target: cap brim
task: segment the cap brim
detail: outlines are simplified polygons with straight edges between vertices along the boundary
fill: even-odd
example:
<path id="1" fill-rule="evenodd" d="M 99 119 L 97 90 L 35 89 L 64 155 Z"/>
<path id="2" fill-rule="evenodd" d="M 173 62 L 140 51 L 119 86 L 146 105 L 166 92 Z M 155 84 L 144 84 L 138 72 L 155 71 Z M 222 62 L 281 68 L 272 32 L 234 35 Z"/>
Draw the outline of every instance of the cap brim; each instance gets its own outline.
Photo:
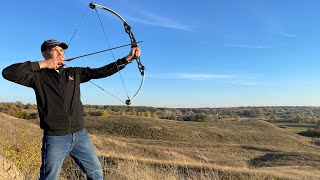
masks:
<path id="1" fill-rule="evenodd" d="M 61 43 L 56 46 L 59 46 L 64 49 L 67 49 L 68 47 L 68 45 L 64 43 Z"/>

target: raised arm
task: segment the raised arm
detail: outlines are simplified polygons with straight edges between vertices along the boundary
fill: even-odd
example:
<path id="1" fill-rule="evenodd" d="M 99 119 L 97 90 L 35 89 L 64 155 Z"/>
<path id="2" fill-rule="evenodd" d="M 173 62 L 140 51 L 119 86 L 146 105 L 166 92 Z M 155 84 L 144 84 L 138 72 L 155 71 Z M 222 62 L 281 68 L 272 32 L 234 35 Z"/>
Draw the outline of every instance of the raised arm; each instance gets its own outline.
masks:
<path id="1" fill-rule="evenodd" d="M 32 87 L 33 80 L 35 76 L 36 72 L 40 70 L 40 67 L 38 62 L 34 62 L 26 61 L 27 62 L 13 64 L 3 69 L 2 74 L 2 76 L 6 79 L 15 83 L 23 85 L 28 87 Z"/>

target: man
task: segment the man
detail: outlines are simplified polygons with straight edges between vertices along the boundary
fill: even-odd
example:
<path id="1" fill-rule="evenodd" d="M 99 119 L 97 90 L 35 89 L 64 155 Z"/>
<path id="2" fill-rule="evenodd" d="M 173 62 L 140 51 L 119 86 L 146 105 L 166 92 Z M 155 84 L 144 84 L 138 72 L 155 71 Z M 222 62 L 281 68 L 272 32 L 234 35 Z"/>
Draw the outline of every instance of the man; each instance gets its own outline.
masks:
<path id="1" fill-rule="evenodd" d="M 68 48 L 67 44 L 54 40 L 45 40 L 41 46 L 41 51 L 45 60 L 34 62 L 26 61 L 28 62 L 14 64 L 5 68 L 2 73 L 3 77 L 8 80 L 34 89 L 36 95 L 38 110 L 40 118 L 40 126 L 43 130 L 42 153 L 42 164 L 40 168 L 40 179 L 47 179 L 49 180 L 58 179 L 64 159 L 69 155 L 71 156 L 87 176 L 88 179 L 103 179 L 103 175 L 101 166 L 96 154 L 95 148 L 91 142 L 84 128 L 83 117 L 83 107 L 80 98 L 80 84 L 93 79 L 103 78 L 112 75 L 122 69 L 131 61 L 136 57 L 140 57 L 140 47 L 132 48 L 129 54 L 125 57 L 100 68 L 95 69 L 74 67 L 64 68 L 64 50 Z"/>

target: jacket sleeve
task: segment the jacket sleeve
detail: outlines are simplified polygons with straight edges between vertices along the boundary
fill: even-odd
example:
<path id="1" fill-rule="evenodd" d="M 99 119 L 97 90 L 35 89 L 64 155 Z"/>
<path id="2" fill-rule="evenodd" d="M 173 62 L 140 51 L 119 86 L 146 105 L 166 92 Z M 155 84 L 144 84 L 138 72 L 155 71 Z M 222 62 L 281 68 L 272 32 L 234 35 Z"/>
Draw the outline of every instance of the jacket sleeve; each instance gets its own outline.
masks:
<path id="1" fill-rule="evenodd" d="M 23 63 L 17 63 L 9 66 L 3 69 L 2 74 L 2 76 L 6 79 L 15 83 L 23 85 L 28 87 L 32 87 L 33 81 L 36 73 L 34 73 L 40 70 L 40 68 L 38 62 L 33 62 L 27 61 Z"/>
<path id="2" fill-rule="evenodd" d="M 80 68 L 80 82 L 83 83 L 91 80 L 92 79 L 97 79 L 102 78 L 113 75 L 114 74 L 124 68 L 128 63 L 125 59 L 126 58 L 121 58 L 123 59 L 118 59 L 117 61 L 104 66 L 99 68 L 88 68 L 90 67 L 84 68 Z"/>

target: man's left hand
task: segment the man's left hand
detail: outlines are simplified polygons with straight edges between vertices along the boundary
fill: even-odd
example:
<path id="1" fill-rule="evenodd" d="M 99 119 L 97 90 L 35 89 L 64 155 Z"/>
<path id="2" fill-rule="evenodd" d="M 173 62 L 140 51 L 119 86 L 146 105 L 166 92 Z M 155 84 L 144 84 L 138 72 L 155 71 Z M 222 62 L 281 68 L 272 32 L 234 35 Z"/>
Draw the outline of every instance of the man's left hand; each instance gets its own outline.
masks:
<path id="1" fill-rule="evenodd" d="M 136 47 L 131 48 L 131 50 L 129 54 L 125 57 L 126 61 L 129 62 L 136 58 L 140 57 L 141 54 L 140 47 L 138 46 Z"/>

